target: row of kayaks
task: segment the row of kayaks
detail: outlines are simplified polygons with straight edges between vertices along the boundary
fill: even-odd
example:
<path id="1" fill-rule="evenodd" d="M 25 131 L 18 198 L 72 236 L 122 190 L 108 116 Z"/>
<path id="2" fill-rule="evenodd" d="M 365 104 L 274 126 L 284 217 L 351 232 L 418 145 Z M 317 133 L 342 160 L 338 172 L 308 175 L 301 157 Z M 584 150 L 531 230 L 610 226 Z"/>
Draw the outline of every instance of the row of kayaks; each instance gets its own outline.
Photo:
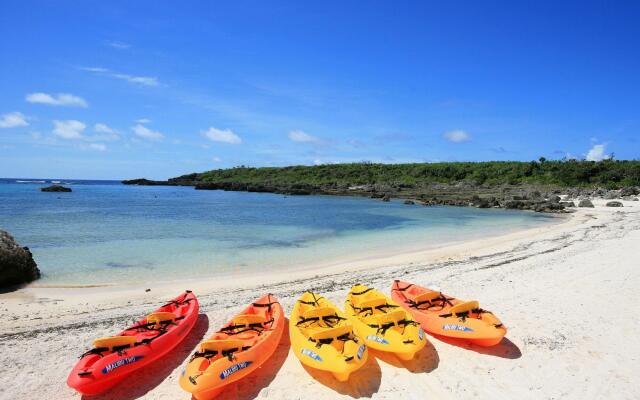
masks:
<path id="1" fill-rule="evenodd" d="M 370 349 L 390 353 L 402 360 L 411 360 L 427 343 L 426 331 L 434 336 L 469 341 L 481 346 L 492 346 L 498 344 L 506 333 L 506 328 L 491 312 L 481 309 L 477 301 L 462 301 L 433 290 L 397 280 L 392 283 L 391 298 L 372 288 L 359 284 L 352 287 L 342 309 L 317 293 L 305 292 L 295 304 L 288 320 L 291 348 L 300 361 L 309 367 L 330 372 L 338 381 L 347 381 L 351 373 L 359 369 L 366 363 Z M 197 399 L 212 399 L 231 383 L 239 380 L 269 361 L 280 342 L 286 323 L 283 308 L 274 296 L 269 294 L 258 299 L 240 312 L 209 338 L 200 343 L 180 377 L 180 386 Z M 70 374 L 66 383 L 81 393 L 89 395 L 102 393 L 124 379 L 133 372 L 161 358 L 182 341 L 195 325 L 199 310 L 197 298 L 191 291 L 187 291 L 115 336 L 95 340 L 93 348 L 82 355 Z"/>

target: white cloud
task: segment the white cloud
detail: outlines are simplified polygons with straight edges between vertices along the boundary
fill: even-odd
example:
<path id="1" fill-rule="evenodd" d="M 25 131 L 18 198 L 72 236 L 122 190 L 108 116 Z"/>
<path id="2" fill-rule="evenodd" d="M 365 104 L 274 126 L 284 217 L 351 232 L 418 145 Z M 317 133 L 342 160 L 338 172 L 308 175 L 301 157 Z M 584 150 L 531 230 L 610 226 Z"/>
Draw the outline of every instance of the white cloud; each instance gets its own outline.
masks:
<path id="1" fill-rule="evenodd" d="M 98 67 L 82 67 L 79 69 L 86 71 L 111 77 L 127 81 L 131 83 L 147 86 L 158 86 L 161 84 L 156 77 L 146 76 L 138 76 L 112 71 L 106 68 Z"/>
<path id="2" fill-rule="evenodd" d="M 22 113 L 18 112 L 10 112 L 0 116 L 0 128 L 9 128 L 20 127 L 29 125 L 26 118 Z"/>
<path id="3" fill-rule="evenodd" d="M 140 124 L 139 124 L 131 128 L 135 135 L 145 139 L 152 140 L 160 140 L 164 138 L 163 134 L 157 131 L 154 131 Z"/>
<path id="4" fill-rule="evenodd" d="M 86 101 L 81 97 L 66 93 L 60 93 L 56 95 L 52 95 L 47 93 L 41 92 L 38 92 L 29 94 L 25 97 L 25 100 L 30 103 L 34 103 L 51 105 L 58 106 L 72 106 L 85 108 L 89 106 Z"/>
<path id="5" fill-rule="evenodd" d="M 99 133 L 100 133 L 114 134 L 118 132 L 114 129 L 105 124 L 101 123 L 96 123 L 94 126 L 94 130 Z"/>
<path id="6" fill-rule="evenodd" d="M 92 143 L 86 146 L 87 150 L 88 149 L 100 151 L 105 151 L 107 148 L 105 144 L 99 143 Z"/>
<path id="7" fill-rule="evenodd" d="M 215 163 L 219 163 L 223 161 L 222 160 L 221 158 L 216 156 L 217 157 L 214 157 L 210 160 Z"/>
<path id="8" fill-rule="evenodd" d="M 213 127 L 211 127 L 206 131 L 202 132 L 203 135 L 212 141 L 227 143 L 232 144 L 241 144 L 242 142 L 241 138 L 229 129 L 220 130 Z"/>
<path id="9" fill-rule="evenodd" d="M 135 121 L 136 123 L 141 124 L 147 124 L 152 122 L 151 120 L 146 118 L 141 118 L 143 119 L 139 119 Z"/>
<path id="10" fill-rule="evenodd" d="M 611 155 L 605 154 L 607 143 L 603 143 L 601 144 L 594 144 L 592 148 L 588 152 L 584 158 L 588 161 L 600 161 L 611 157 Z"/>
<path id="11" fill-rule="evenodd" d="M 99 67 L 84 67 L 80 68 L 80 69 L 85 71 L 97 73 L 105 73 L 109 72 L 109 70 L 105 68 Z"/>
<path id="12" fill-rule="evenodd" d="M 308 134 L 303 131 L 299 130 L 294 130 L 288 133 L 288 135 L 289 139 L 295 142 L 314 143 L 318 143 L 322 141 L 319 138 L 312 135 Z"/>
<path id="13" fill-rule="evenodd" d="M 116 73 L 111 75 L 112 76 L 119 79 L 125 80 L 131 83 L 144 85 L 147 86 L 158 86 L 159 83 L 156 77 L 140 76 L 133 76 L 128 74 Z"/>
<path id="14" fill-rule="evenodd" d="M 55 135 L 64 139 L 73 140 L 80 139 L 84 139 L 83 132 L 87 126 L 85 124 L 79 121 L 75 120 L 53 120 L 54 127 L 53 132 Z"/>
<path id="15" fill-rule="evenodd" d="M 93 130 L 99 134 L 86 138 L 89 140 L 96 141 L 115 141 L 120 139 L 120 132 L 117 130 L 103 123 L 96 123 Z"/>
<path id="16" fill-rule="evenodd" d="M 130 44 L 118 41 L 110 41 L 106 43 L 109 46 L 118 50 L 126 50 L 132 47 Z"/>
<path id="17" fill-rule="evenodd" d="M 465 142 L 471 140 L 471 136 L 466 132 L 462 130 L 453 130 L 455 131 L 451 131 L 444 134 L 445 139 L 452 142 L 457 143 Z"/>

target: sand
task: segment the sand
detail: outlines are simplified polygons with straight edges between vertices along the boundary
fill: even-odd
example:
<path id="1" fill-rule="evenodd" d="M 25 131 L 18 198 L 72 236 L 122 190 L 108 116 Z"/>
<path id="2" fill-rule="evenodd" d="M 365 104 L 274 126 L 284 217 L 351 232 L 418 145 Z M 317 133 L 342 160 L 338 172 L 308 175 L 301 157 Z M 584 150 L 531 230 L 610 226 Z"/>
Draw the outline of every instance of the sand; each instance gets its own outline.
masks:
<path id="1" fill-rule="evenodd" d="M 269 364 L 240 383 L 231 385 L 219 399 L 310 399 L 371 398 L 375 399 L 474 398 L 530 398 L 534 399 L 583 398 L 640 399 L 640 344 L 637 339 L 640 324 L 635 316 L 640 293 L 640 202 L 624 202 L 624 208 L 606 208 L 603 200 L 594 200 L 595 209 L 582 209 L 556 224 L 501 236 L 420 251 L 420 238 L 416 238 L 416 251 L 396 255 L 392 249 L 380 249 L 372 256 L 348 261 L 335 260 L 318 270 L 302 270 L 261 276 L 241 274 L 203 282 L 193 280 L 141 286 L 73 287 L 43 287 L 36 284 L 13 292 L 0 294 L 0 309 L 3 313 L 0 335 L 0 399 L 77 399 L 82 397 L 66 386 L 66 376 L 79 355 L 90 347 L 93 338 L 113 334 L 187 287 L 199 296 L 202 313 L 191 336 L 162 363 L 133 374 L 130 379 L 99 399 L 189 399 L 177 384 L 178 376 L 194 346 L 260 293 L 271 292 L 279 297 L 287 313 L 303 290 L 314 289 L 340 305 L 352 283 L 361 282 L 388 292 L 394 277 L 434 287 L 458 298 L 479 300 L 483 308 L 491 310 L 510 328 L 505 341 L 493 348 L 451 344 L 435 339 L 412 362 L 401 362 L 391 356 L 372 352 L 369 362 L 346 383 L 338 383 L 325 373 L 306 369 L 289 350 L 287 334 Z"/>

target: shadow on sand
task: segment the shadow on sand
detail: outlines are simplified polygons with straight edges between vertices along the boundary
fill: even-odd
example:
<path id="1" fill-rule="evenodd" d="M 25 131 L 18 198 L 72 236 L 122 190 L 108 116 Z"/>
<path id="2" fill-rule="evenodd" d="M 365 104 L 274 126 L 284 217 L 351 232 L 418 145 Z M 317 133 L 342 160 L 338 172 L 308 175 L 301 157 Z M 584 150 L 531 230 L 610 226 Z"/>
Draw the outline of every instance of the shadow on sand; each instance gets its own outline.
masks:
<path id="1" fill-rule="evenodd" d="M 489 347 L 479 346 L 468 341 L 446 337 L 433 335 L 433 337 L 443 342 L 482 354 L 509 359 L 519 359 L 522 355 L 520 349 L 512 342 L 508 338 L 504 337 L 501 342 L 494 346 Z"/>
<path id="2" fill-rule="evenodd" d="M 302 364 L 303 368 L 317 381 L 341 394 L 355 398 L 370 397 L 378 391 L 381 383 L 381 370 L 376 358 L 370 352 L 366 363 L 358 370 L 353 372 L 350 376 L 348 382 L 340 382 L 329 372 L 312 368 Z"/>
<path id="3" fill-rule="evenodd" d="M 5 294 L 13 292 L 23 288 L 27 287 L 27 286 L 26 282 L 25 284 L 20 284 L 12 285 L 0 288 L 0 294 Z"/>
<path id="4" fill-rule="evenodd" d="M 417 352 L 412 360 L 405 361 L 401 360 L 391 353 L 370 349 L 370 356 L 374 356 L 384 362 L 398 368 L 403 368 L 413 373 L 428 373 L 436 369 L 439 364 L 439 356 L 433 345 L 428 341 L 424 348 Z"/>
<path id="5" fill-rule="evenodd" d="M 163 357 L 133 373 L 120 383 L 104 394 L 95 396 L 83 396 L 82 399 L 91 400 L 109 400 L 113 399 L 122 400 L 136 399 L 141 397 L 164 381 L 168 376 L 174 372 L 191 353 L 207 332 L 209 325 L 208 317 L 204 314 L 199 314 L 196 322 L 193 328 L 187 337 L 171 351 Z"/>
<path id="6" fill-rule="evenodd" d="M 260 367 L 244 378 L 236 382 L 229 384 L 216 398 L 216 400 L 244 400 L 253 399 L 257 397 L 262 389 L 269 386 L 275 378 L 288 356 L 290 346 L 290 342 L 288 326 L 288 319 L 285 318 L 284 329 L 280 342 L 272 356 Z"/>

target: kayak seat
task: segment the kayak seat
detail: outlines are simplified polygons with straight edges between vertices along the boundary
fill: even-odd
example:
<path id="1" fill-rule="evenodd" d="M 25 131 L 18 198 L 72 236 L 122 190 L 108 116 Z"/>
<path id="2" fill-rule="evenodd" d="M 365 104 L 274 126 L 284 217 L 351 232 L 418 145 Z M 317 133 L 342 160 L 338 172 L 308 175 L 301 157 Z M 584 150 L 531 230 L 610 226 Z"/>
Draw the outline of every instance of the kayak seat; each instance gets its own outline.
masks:
<path id="1" fill-rule="evenodd" d="M 339 326 L 332 328 L 328 328 L 315 331 L 310 336 L 311 340 L 317 341 L 325 339 L 336 338 L 341 336 L 350 334 L 352 331 L 352 326 L 348 325 Z"/>
<path id="2" fill-rule="evenodd" d="M 396 324 L 404 319 L 406 315 L 404 310 L 396 310 L 391 312 L 377 315 L 370 317 L 374 323 L 380 326 L 390 323 Z"/>
<path id="3" fill-rule="evenodd" d="M 159 329 L 164 323 L 168 322 L 172 322 L 176 319 L 176 315 L 171 312 L 154 312 L 156 313 L 149 314 L 146 318 L 147 326 L 152 325 L 150 328 L 155 329 Z"/>
<path id="4" fill-rule="evenodd" d="M 326 317 L 334 317 L 337 313 L 336 309 L 329 307 L 316 307 L 310 309 L 306 311 L 302 314 L 302 318 L 305 320 L 318 318 L 320 321 Z"/>
<path id="5" fill-rule="evenodd" d="M 269 320 L 265 316 L 256 314 L 240 314 L 233 318 L 232 324 L 239 327 L 244 326 L 248 326 L 256 324 L 264 324 Z"/>
<path id="6" fill-rule="evenodd" d="M 416 303 L 430 302 L 436 299 L 440 298 L 441 294 L 438 292 L 432 291 L 428 291 L 430 292 L 425 292 L 414 297 L 413 300 Z"/>
<path id="7" fill-rule="evenodd" d="M 113 336 L 111 337 L 107 337 L 99 338 L 94 340 L 94 344 L 95 348 L 106 348 L 110 351 L 113 351 L 114 348 L 125 348 L 133 346 L 136 342 L 136 338 L 133 336 Z"/>
<path id="8" fill-rule="evenodd" d="M 452 316 L 466 312 L 469 312 L 473 310 L 479 309 L 479 302 L 477 301 L 467 301 L 456 305 L 452 307 L 449 311 Z"/>
<path id="9" fill-rule="evenodd" d="M 200 350 L 201 352 L 214 351 L 221 353 L 224 351 L 236 349 L 241 349 L 245 344 L 244 340 L 224 339 L 219 340 L 212 339 L 206 340 L 201 343 Z"/>
<path id="10" fill-rule="evenodd" d="M 356 304 L 357 307 L 362 309 L 366 308 L 370 308 L 373 309 L 382 305 L 383 305 L 387 304 L 387 300 L 385 298 L 379 297 L 381 298 L 374 298 L 361 301 Z"/>

